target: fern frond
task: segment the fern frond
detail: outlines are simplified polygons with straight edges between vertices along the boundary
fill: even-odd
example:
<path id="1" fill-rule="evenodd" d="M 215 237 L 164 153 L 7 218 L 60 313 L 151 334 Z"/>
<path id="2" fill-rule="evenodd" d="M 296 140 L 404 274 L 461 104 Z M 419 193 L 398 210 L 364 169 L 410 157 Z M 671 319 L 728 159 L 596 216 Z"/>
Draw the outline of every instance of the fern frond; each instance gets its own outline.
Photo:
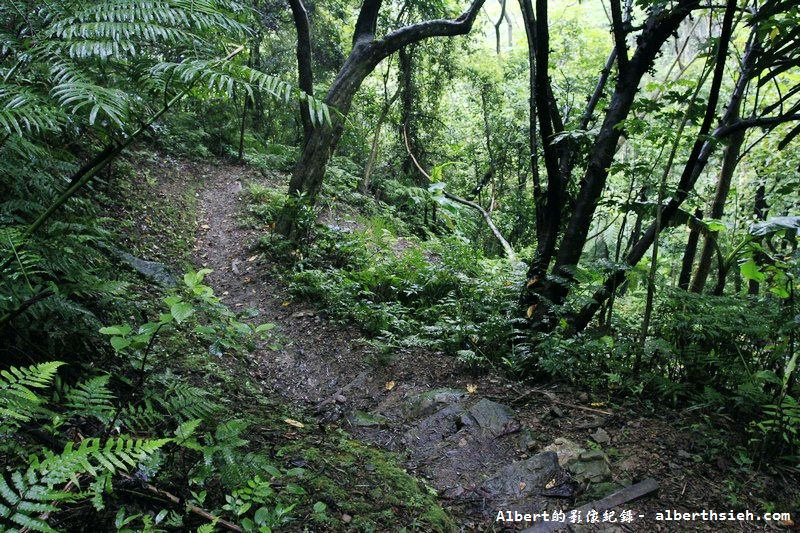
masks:
<path id="1" fill-rule="evenodd" d="M 49 387 L 59 367 L 65 363 L 54 361 L 21 368 L 11 367 L 7 370 L 0 371 L 0 417 L 5 418 L 7 422 L 12 424 L 29 421 L 39 413 L 39 406 L 44 400 L 31 389 L 43 389 Z"/>
<path id="2" fill-rule="evenodd" d="M 173 62 L 162 62 L 153 66 L 150 71 L 153 76 L 161 79 L 176 78 L 187 84 L 194 80 L 201 80 L 209 90 L 216 91 L 231 96 L 236 85 L 242 88 L 251 98 L 256 90 L 265 92 L 275 99 L 285 102 L 294 99 L 308 102 L 312 111 L 311 116 L 313 121 L 318 124 L 331 121 L 329 108 L 325 103 L 298 89 L 293 85 L 276 77 L 247 66 L 233 63 L 224 63 L 220 65 L 218 61 L 206 60 L 187 60 L 179 63 Z"/>
<path id="3" fill-rule="evenodd" d="M 209 398 L 209 394 L 202 389 L 181 383 L 177 383 L 162 397 L 157 397 L 156 399 L 164 410 L 173 418 L 180 422 L 184 422 L 193 419 L 207 419 L 213 415 L 219 408 L 218 404 Z"/>
<path id="4" fill-rule="evenodd" d="M 65 405 L 69 410 L 69 415 L 94 416 L 104 422 L 109 420 L 113 414 L 114 408 L 112 402 L 115 398 L 113 394 L 108 390 L 109 375 L 101 375 L 83 382 L 67 391 L 65 399 L 66 401 Z"/>
<path id="5" fill-rule="evenodd" d="M 37 477 L 34 472 L 29 470 L 28 472 L 14 471 L 10 476 L 10 484 L 5 475 L 0 475 L 0 517 L 11 523 L 36 531 L 52 533 L 56 531 L 40 518 L 40 514 L 57 510 L 53 502 L 63 501 L 71 499 L 75 496 L 66 492 L 54 489 L 41 482 Z"/>
<path id="6" fill-rule="evenodd" d="M 89 108 L 89 124 L 93 124 L 101 111 L 113 122 L 121 127 L 128 113 L 129 106 L 128 95 L 122 90 L 104 87 L 93 83 L 63 62 L 52 66 L 51 70 L 56 82 L 51 90 L 51 94 L 61 106 L 69 109 L 74 114 L 87 107 Z"/>
<path id="7" fill-rule="evenodd" d="M 182 0 L 160 1 L 138 0 L 111 0 L 90 5 L 58 20 L 52 27 L 53 36 L 68 37 L 70 28 L 83 23 L 145 23 L 151 25 L 160 25 L 164 27 L 183 27 L 197 31 L 215 29 L 241 35 L 250 33 L 249 28 L 229 15 L 234 11 L 243 11 L 243 7 L 236 2 L 219 2 L 208 0 Z"/>
<path id="8" fill-rule="evenodd" d="M 19 135 L 26 133 L 40 133 L 44 131 L 57 131 L 64 122 L 65 116 L 61 110 L 50 105 L 34 92 L 26 88 L 10 85 L 0 86 L 0 126 L 8 133 L 15 133 Z"/>

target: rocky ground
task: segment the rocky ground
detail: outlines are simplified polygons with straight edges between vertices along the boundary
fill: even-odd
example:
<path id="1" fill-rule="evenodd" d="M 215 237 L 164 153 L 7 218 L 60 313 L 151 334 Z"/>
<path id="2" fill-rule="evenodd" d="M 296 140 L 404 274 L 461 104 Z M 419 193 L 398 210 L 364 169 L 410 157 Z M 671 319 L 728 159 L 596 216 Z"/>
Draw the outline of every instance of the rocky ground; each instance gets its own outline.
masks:
<path id="1" fill-rule="evenodd" d="M 408 471 L 427 481 L 463 530 L 522 529 L 533 524 L 497 522 L 497 511 L 539 512 L 572 509 L 652 477 L 659 490 L 613 509 L 617 523 L 607 522 L 577 529 L 612 531 L 760 530 L 778 526 L 753 523 L 656 522 L 655 515 L 662 510 L 696 511 L 703 509 L 760 509 L 758 494 L 780 489 L 780 481 L 754 474 L 744 479 L 729 458 L 720 457 L 714 465 L 700 461 L 710 442 L 683 414 L 660 407 L 656 415 L 634 405 L 623 406 L 557 385 L 537 386 L 515 382 L 498 375 L 470 376 L 451 359 L 436 353 L 403 352 L 386 364 L 376 364 L 358 331 L 332 324 L 322 309 L 316 309 L 313 302 L 295 302 L 288 296 L 269 263 L 255 248 L 256 234 L 242 223 L 243 192 L 250 180 L 266 181 L 259 173 L 245 167 L 176 162 L 163 169 L 158 188 L 166 199 L 183 191 L 188 179 L 197 189 L 198 220 L 194 254 L 196 265 L 214 269 L 208 280 L 232 309 L 258 309 L 260 322 L 275 322 L 280 336 L 277 350 L 263 345 L 254 355 L 253 372 L 266 393 L 303 405 L 320 426 L 340 425 L 365 442 L 401 454 Z M 623 510 L 632 510 L 632 522 L 619 522 Z"/>

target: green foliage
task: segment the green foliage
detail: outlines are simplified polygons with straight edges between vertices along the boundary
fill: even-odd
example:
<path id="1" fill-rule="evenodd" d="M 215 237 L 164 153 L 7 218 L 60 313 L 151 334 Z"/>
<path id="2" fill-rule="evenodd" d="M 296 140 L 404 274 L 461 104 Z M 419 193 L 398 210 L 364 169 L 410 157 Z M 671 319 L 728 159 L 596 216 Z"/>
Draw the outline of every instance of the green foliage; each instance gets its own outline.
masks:
<path id="1" fill-rule="evenodd" d="M 510 296 L 515 289 L 508 264 L 503 261 L 484 259 L 461 239 L 449 238 L 424 242 L 393 236 L 392 223 L 378 217 L 358 221 L 364 227 L 351 232 L 317 227 L 312 243 L 305 247 L 299 269 L 292 275 L 290 288 L 298 296 L 317 302 L 333 317 L 352 320 L 373 337 L 382 351 L 390 351 L 404 347 L 419 346 L 455 354 L 459 350 L 471 350 L 481 356 L 471 359 L 470 367 L 479 359 L 485 364 L 491 359 L 497 362 L 503 352 L 494 348 L 505 345 L 512 331 L 508 326 L 508 318 L 514 314 Z M 257 204 L 250 209 L 260 210 Z"/>
<path id="2" fill-rule="evenodd" d="M 219 354 L 238 355 L 249 338 L 271 335 L 272 324 L 247 324 L 220 303 L 209 286 L 202 283 L 209 269 L 185 273 L 182 288 L 162 299 L 166 312 L 158 313 L 158 320 L 139 325 L 121 324 L 99 328 L 117 355 L 114 373 L 81 372 L 89 376 L 72 385 L 57 373 L 64 363 L 50 362 L 24 367 L 10 367 L 0 373 L 0 397 L 5 475 L 0 478 L 0 518 L 36 531 L 54 531 L 48 519 L 88 501 L 98 510 L 116 513 L 114 520 L 118 527 L 161 522 L 167 519 L 177 526 L 186 524 L 178 514 L 169 519 L 169 510 L 162 510 L 155 519 L 144 513 L 127 514 L 114 488 L 135 478 L 156 483 L 185 477 L 204 487 L 213 481 L 232 491 L 228 503 L 250 490 L 237 487 L 267 464 L 262 456 L 253 456 L 244 449 L 250 442 L 242 437 L 249 423 L 234 419 L 220 419 L 224 402 L 210 391 L 193 385 L 172 370 L 176 362 L 164 357 L 182 343 L 185 335 L 217 348 Z M 258 525 L 279 525 L 289 519 L 292 506 L 270 499 L 260 501 L 257 519 L 245 519 L 243 509 L 221 504 L 226 494 L 218 492 L 214 496 L 220 503 L 219 511 Z M 177 454 L 182 458 L 178 468 L 164 462 Z"/>

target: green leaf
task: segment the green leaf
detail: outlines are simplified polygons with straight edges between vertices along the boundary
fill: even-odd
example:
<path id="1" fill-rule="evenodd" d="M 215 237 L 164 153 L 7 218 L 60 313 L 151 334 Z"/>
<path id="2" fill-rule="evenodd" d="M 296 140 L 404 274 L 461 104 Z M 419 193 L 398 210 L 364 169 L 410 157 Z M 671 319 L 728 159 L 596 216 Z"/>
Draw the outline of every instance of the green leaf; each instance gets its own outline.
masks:
<path id="1" fill-rule="evenodd" d="M 128 325 L 117 325 L 113 326 L 104 327 L 99 329 L 99 333 L 106 335 L 113 335 L 124 336 L 128 335 L 131 331 L 131 327 Z"/>
<path id="2" fill-rule="evenodd" d="M 756 379 L 760 379 L 769 382 L 777 384 L 781 384 L 781 381 L 775 373 L 771 371 L 766 370 L 762 370 L 757 372 L 752 376 Z"/>
<path id="3" fill-rule="evenodd" d="M 256 333 L 260 333 L 269 331 L 275 328 L 277 324 L 271 323 L 263 323 L 265 324 L 261 324 L 255 328 L 254 332 Z"/>
<path id="4" fill-rule="evenodd" d="M 254 520 L 256 525 L 260 525 L 264 523 L 269 516 L 270 510 L 266 507 L 261 507 L 254 513 Z"/>
<path id="5" fill-rule="evenodd" d="M 313 505 L 313 509 L 315 513 L 322 513 L 326 510 L 327 506 L 324 502 L 320 502 L 318 501 Z"/>
<path id="6" fill-rule="evenodd" d="M 176 322 L 181 323 L 190 316 L 194 313 L 194 309 L 191 304 L 184 302 L 179 302 L 174 304 L 170 308 L 170 312 L 176 321 Z"/>
<path id="7" fill-rule="evenodd" d="M 760 282 L 764 281 L 765 275 L 759 271 L 758 267 L 752 258 L 746 262 L 740 265 L 740 272 L 742 276 L 746 279 L 755 281 Z"/>
<path id="8" fill-rule="evenodd" d="M 120 351 L 126 348 L 131 345 L 131 340 L 121 337 L 112 337 L 110 342 L 115 351 Z"/>

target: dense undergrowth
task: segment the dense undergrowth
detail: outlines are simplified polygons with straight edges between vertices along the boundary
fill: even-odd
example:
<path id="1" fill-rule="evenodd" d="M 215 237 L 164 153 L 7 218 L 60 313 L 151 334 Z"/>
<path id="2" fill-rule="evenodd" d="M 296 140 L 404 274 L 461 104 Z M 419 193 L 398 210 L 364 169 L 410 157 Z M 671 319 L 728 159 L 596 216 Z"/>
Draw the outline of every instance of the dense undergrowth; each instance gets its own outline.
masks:
<path id="1" fill-rule="evenodd" d="M 17 359 L 0 377 L 2 461 L 6 474 L 0 481 L 0 511 L 9 526 L 45 531 L 83 528 L 92 523 L 104 530 L 139 531 L 241 527 L 247 532 L 290 528 L 380 530 L 402 521 L 416 528 L 446 530 L 450 522 L 427 489 L 406 473 L 393 458 L 357 443 L 338 430 L 323 430 L 301 423 L 303 413 L 266 398 L 251 373 L 248 352 L 258 344 L 266 349 L 278 342 L 271 324 L 260 324 L 252 309 L 236 314 L 224 307 L 203 280 L 206 270 L 186 273 L 175 288 L 164 288 L 140 277 L 108 249 L 122 236 L 136 253 L 173 258 L 172 264 L 188 266 L 196 220 L 193 188 L 166 200 L 161 185 L 178 168 L 152 164 L 153 153 L 145 149 L 116 168 L 113 189 L 107 181 L 98 183 L 99 205 L 76 204 L 76 213 L 84 209 L 95 215 L 97 239 L 83 241 L 75 254 L 98 254 L 91 273 L 117 289 L 103 298 L 78 301 L 74 292 L 35 304 L 34 315 L 63 320 L 62 306 L 80 313 L 85 322 L 76 323 L 85 355 L 76 357 L 67 335 L 52 349 L 61 361 L 29 364 L 35 358 L 14 350 L 6 354 Z M 31 321 L 29 327 L 14 326 L 15 344 L 34 346 L 40 322 Z M 120 218 L 96 217 L 100 208 Z M 359 494 L 348 489 L 357 484 L 366 490 Z M 172 227 L 155 230 L 168 220 Z M 373 466 L 373 473 L 364 470 L 365 463 Z M 183 203 L 178 219 L 175 207 Z M 31 269 L 20 275 L 37 275 Z"/>
<path id="2" fill-rule="evenodd" d="M 303 413 L 263 397 L 246 354 L 281 341 L 252 311 L 235 313 L 221 304 L 192 262 L 196 193 L 204 178 L 185 175 L 172 196 L 160 188 L 184 157 L 247 164 L 262 171 L 269 185 L 250 183 L 250 216 L 292 292 L 340 321 L 359 325 L 381 361 L 422 349 L 455 358 L 477 376 L 492 369 L 520 379 L 563 382 L 611 402 L 630 402 L 656 414 L 663 404 L 683 409 L 716 454 L 733 457 L 742 478 L 755 469 L 797 475 L 800 465 L 797 278 L 800 272 L 797 151 L 785 149 L 800 132 L 792 123 L 759 132 L 736 159 L 738 178 L 720 189 L 708 169 L 658 239 L 662 255 L 622 261 L 656 216 L 655 200 L 666 199 L 675 161 L 690 160 L 691 137 L 707 143 L 700 124 L 703 107 L 718 95 L 705 94 L 712 50 L 724 41 L 694 26 L 675 33 L 676 58 L 666 53 L 651 66 L 663 77 L 643 79 L 630 117 L 610 128 L 625 135 L 598 190 L 596 212 L 568 279 L 550 272 L 547 282 L 566 287 L 569 297 L 551 308 L 543 323 L 523 293 L 538 282 L 508 258 L 479 215 L 443 194 L 445 189 L 483 205 L 523 262 L 533 259 L 542 219 L 545 168 L 544 139 L 536 137 L 528 48 L 509 42 L 505 53 L 489 54 L 475 42 L 427 41 L 405 50 L 402 66 L 387 60 L 355 95 L 340 146 L 330 162 L 317 204 L 285 195 L 286 177 L 300 158 L 305 139 L 297 104 L 310 105 L 316 128 L 330 122 L 327 107 L 294 87 L 296 30 L 271 2 L 204 0 L 0 2 L 0 447 L 0 528 L 61 530 L 312 529 L 448 529 L 451 525 L 429 489 L 405 473 L 394 460 L 335 431 L 303 422 Z M 610 42 L 608 29 L 572 17 L 598 5 L 585 3 L 551 19 L 553 58 L 551 104 L 567 114 L 552 142 L 574 155 L 554 229 L 564 230 L 583 186 L 577 169 L 587 166 L 608 97 L 602 94 L 584 125 L 576 104 L 593 91 Z M 754 117 L 797 108 L 796 6 L 783 0 L 762 15 L 763 29 L 745 7 L 732 44 L 763 43 L 758 89 L 740 73 L 716 87 L 721 96 L 733 95 L 741 78 L 751 89 L 735 103 Z M 337 74 L 351 44 L 355 5 L 314 1 L 316 75 L 320 88 Z M 615 271 L 625 274 L 585 331 L 575 334 L 569 321 Z M 133 273 L 127 252 L 186 271 L 168 288 Z M 395 25 L 451 14 L 422 1 L 398 11 Z M 680 260 L 715 271 L 716 289 L 694 274 L 695 291 L 677 280 Z M 299 231 L 291 243 L 273 233 L 275 221 L 287 205 L 295 209 Z M 699 219 L 715 188 L 726 211 Z M 688 243 L 701 235 L 710 255 L 696 260 Z M 727 105 L 709 105 L 707 124 L 715 124 Z M 655 1 L 634 16 L 657 13 L 665 4 Z M 713 5 L 698 19 L 715 28 Z M 675 137 L 679 120 L 687 127 L 686 138 Z M 738 52 L 724 66 L 740 70 Z M 717 139 L 718 152 L 728 152 L 729 140 Z M 724 168 L 721 153 L 706 161 Z M 599 10 L 586 20 L 606 20 Z"/>
<path id="3" fill-rule="evenodd" d="M 564 319 L 554 332 L 533 334 L 517 310 L 521 276 L 506 259 L 488 256 L 471 243 L 481 239 L 479 222 L 468 209 L 441 210 L 437 222 L 423 223 L 422 203 L 435 200 L 435 191 L 419 189 L 409 195 L 422 199 L 404 208 L 353 192 L 349 184 L 355 181 L 346 164 L 335 163 L 325 198 L 337 197 L 337 212 L 324 199 L 317 215 L 326 222 L 315 225 L 309 213 L 303 245 L 293 252 L 285 274 L 293 292 L 333 317 L 357 324 L 368 336 L 379 359 L 388 361 L 395 353 L 416 348 L 439 351 L 478 373 L 491 368 L 519 377 L 552 379 L 592 390 L 610 400 L 636 399 L 653 405 L 665 401 L 673 407 L 687 407 L 713 417 L 715 413 L 744 421 L 743 431 L 728 442 L 728 448 L 746 465 L 769 456 L 778 467 L 793 470 L 798 462 L 800 409 L 790 391 L 795 369 L 784 364 L 794 352 L 797 307 L 787 291 L 782 304 L 775 306 L 775 292 L 766 296 L 730 297 L 699 295 L 675 288 L 657 295 L 651 334 L 643 345 L 640 329 L 646 269 L 630 272 L 626 298 L 621 298 L 608 322 L 575 336 Z M 250 214 L 261 228 L 270 227 L 286 199 L 283 192 L 258 183 L 250 184 Z M 584 266 L 579 274 L 584 286 L 565 307 L 564 314 L 582 305 L 582 299 L 594 290 L 591 279 L 601 280 L 602 261 Z M 277 261 L 286 258 L 286 243 L 267 230 L 261 242 Z M 279 165 L 270 169 L 268 161 L 259 161 L 267 175 L 284 169 Z"/>

